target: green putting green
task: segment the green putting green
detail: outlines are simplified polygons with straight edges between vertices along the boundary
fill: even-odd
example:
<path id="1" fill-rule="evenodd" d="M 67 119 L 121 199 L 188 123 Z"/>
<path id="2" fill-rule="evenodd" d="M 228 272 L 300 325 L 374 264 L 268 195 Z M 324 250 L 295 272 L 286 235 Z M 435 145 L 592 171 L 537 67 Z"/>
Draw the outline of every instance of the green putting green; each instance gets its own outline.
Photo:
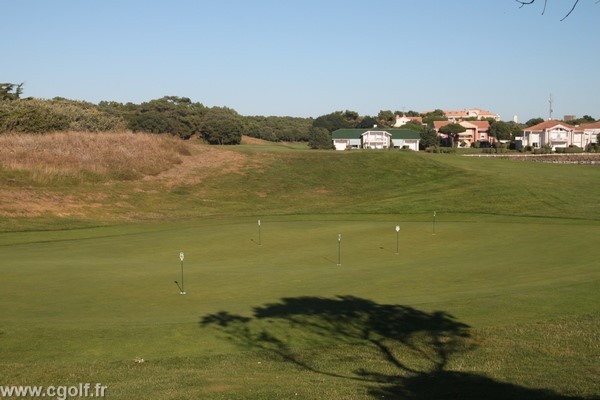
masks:
<path id="1" fill-rule="evenodd" d="M 161 373 L 179 358 L 207 362 L 205 373 L 220 376 L 221 362 L 235 369 L 241 356 L 245 362 L 266 349 L 240 346 L 213 326 L 201 326 L 202 318 L 222 312 L 251 318 L 256 308 L 290 298 L 334 299 L 338 296 L 351 296 L 380 304 L 408 306 L 423 313 L 444 312 L 470 327 L 472 334 L 484 336 L 490 332 L 504 340 L 511 339 L 495 332 L 522 326 L 527 340 L 534 340 L 539 324 L 552 324 L 565 318 L 576 323 L 598 313 L 598 271 L 596 254 L 590 250 L 590 241 L 598 231 L 598 222 L 521 218 L 503 218 L 473 215 L 465 222 L 460 216 L 436 214 L 436 234 L 427 215 L 411 219 L 390 215 L 364 216 L 306 216 L 261 218 L 261 245 L 255 217 L 205 219 L 178 223 L 142 224 L 51 232 L 30 232 L 2 234 L 0 245 L 3 258 L 0 349 L 3 364 L 18 372 L 8 373 L 13 382 L 26 382 L 18 376 L 41 375 L 46 368 L 78 372 L 81 365 L 118 365 L 120 369 L 139 357 Z M 298 372 L 309 380 L 317 373 L 280 361 L 275 368 L 281 376 L 297 379 Z M 297 352 L 310 351 L 325 344 L 299 338 L 307 333 L 295 329 Z M 478 345 L 479 350 L 456 355 L 456 361 L 469 364 L 485 355 L 486 346 Z M 361 358 L 352 359 L 355 350 L 326 343 L 350 359 L 347 373 L 361 366 Z M 132 378 L 125 373 L 117 377 L 96 370 L 109 387 L 126 383 Z M 186 295 L 181 295 L 174 281 L 180 281 L 179 251 L 185 251 L 184 270 Z M 490 374 L 496 369 L 474 364 L 469 371 Z M 281 383 L 264 377 L 275 393 Z M 423 361 L 413 354 L 408 361 L 418 366 Z M 399 255 L 396 251 L 396 224 L 401 227 L 398 244 Z M 332 381 L 324 393 L 344 383 Z M 509 363 L 520 365 L 516 354 Z M 343 234 L 338 254 L 338 234 Z M 197 382 L 201 394 L 205 384 Z M 501 372 L 511 366 L 499 365 Z M 592 386 L 582 393 L 593 393 Z"/>

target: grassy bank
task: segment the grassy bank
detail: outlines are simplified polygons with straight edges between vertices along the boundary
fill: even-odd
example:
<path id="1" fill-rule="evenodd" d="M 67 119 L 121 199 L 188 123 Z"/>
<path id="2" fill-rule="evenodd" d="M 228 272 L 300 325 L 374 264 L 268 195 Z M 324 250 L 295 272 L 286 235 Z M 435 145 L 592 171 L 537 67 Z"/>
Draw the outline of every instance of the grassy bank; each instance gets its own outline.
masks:
<path id="1" fill-rule="evenodd" d="M 213 147 L 156 135 L 108 135 L 60 134 L 54 141 L 36 136 L 4 138 L 0 176 L 0 230 L 39 229 L 45 225 L 67 227 L 75 227 L 143 220 L 162 220 L 227 215 L 335 214 L 388 214 L 419 215 L 436 210 L 447 213 L 468 213 L 566 218 L 599 219 L 600 211 L 598 181 L 599 169 L 592 165 L 544 165 L 500 159 L 487 159 L 405 152 L 351 152 L 309 151 L 296 145 L 246 145 L 231 147 Z"/>

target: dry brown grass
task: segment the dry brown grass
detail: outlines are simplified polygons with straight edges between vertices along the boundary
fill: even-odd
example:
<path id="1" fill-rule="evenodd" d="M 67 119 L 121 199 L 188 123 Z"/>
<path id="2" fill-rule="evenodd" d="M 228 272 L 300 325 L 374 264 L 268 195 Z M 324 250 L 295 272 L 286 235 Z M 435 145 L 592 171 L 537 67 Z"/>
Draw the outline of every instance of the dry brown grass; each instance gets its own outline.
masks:
<path id="1" fill-rule="evenodd" d="M 265 140 L 243 135 L 241 139 L 241 144 L 248 145 L 268 145 L 273 143 Z"/>
<path id="2" fill-rule="evenodd" d="M 130 180 L 149 175 L 156 175 L 182 162 L 182 156 L 191 154 L 187 144 L 179 139 L 170 136 L 138 133 L 134 134 L 126 132 L 110 133 L 58 132 L 41 135 L 21 134 L 10 134 L 0 135 L 0 167 L 5 170 L 22 171 L 28 172 L 33 182 L 45 184 L 61 178 L 80 180 L 88 180 L 92 177 L 99 181 L 114 180 Z"/>
<path id="3" fill-rule="evenodd" d="M 209 177 L 231 174 L 245 174 L 248 169 L 256 169 L 267 160 L 254 160 L 243 154 L 227 147 L 205 145 L 197 141 L 184 141 L 172 136 L 151 134 L 71 132 L 67 133 L 29 134 L 0 134 L 0 217 L 25 217 L 48 216 L 102 219 L 128 219 L 130 215 L 151 218 L 156 211 L 155 207 L 168 199 L 168 193 L 176 187 L 193 187 L 196 195 L 202 195 L 202 187 L 198 185 Z"/>

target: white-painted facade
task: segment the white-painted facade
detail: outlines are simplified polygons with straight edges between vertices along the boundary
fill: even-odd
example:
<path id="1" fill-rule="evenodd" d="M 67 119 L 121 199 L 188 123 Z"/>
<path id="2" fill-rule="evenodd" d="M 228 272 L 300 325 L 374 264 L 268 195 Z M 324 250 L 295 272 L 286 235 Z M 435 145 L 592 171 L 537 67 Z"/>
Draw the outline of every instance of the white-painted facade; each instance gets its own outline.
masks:
<path id="1" fill-rule="evenodd" d="M 383 129 L 375 127 L 367 129 L 342 129 L 332 132 L 332 139 L 335 150 L 357 149 L 361 148 L 366 149 L 385 149 L 396 148 L 400 149 L 405 148 L 415 151 L 419 151 L 420 134 L 416 131 L 396 129 Z"/>
<path id="2" fill-rule="evenodd" d="M 405 147 L 411 150 L 415 151 L 419 151 L 419 140 L 415 139 L 393 139 L 392 141 L 394 149 L 395 148 L 399 148 L 401 149 Z"/>
<path id="3" fill-rule="evenodd" d="M 334 139 L 333 142 L 336 151 L 337 150 L 356 149 L 361 148 L 361 139 L 359 138 L 357 139 Z"/>
<path id="4" fill-rule="evenodd" d="M 390 147 L 391 136 L 388 132 L 379 130 L 380 131 L 368 131 L 362 134 L 362 138 L 363 148 L 368 149 L 385 149 Z"/>

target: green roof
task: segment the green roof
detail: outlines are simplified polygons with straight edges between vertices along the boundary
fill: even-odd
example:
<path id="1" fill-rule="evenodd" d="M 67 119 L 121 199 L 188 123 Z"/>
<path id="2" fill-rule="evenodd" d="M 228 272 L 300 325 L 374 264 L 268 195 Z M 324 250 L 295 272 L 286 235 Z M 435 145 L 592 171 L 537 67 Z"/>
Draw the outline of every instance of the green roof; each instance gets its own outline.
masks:
<path id="1" fill-rule="evenodd" d="M 360 139 L 362 135 L 366 132 L 370 131 L 375 132 L 386 132 L 392 135 L 392 139 L 420 139 L 420 133 L 412 130 L 406 129 L 377 128 L 376 128 L 369 128 L 365 129 L 340 129 L 332 132 L 332 139 Z"/>

